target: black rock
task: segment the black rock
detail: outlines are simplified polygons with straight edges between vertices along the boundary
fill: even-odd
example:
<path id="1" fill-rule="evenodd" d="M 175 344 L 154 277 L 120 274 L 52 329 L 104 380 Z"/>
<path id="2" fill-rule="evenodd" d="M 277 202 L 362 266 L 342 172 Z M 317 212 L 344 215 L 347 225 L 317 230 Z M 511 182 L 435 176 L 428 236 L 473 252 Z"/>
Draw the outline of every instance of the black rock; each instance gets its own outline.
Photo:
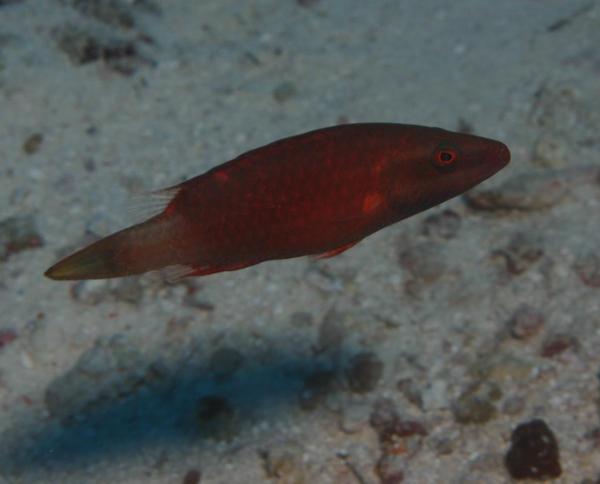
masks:
<path id="1" fill-rule="evenodd" d="M 552 431 L 542 419 L 535 419 L 516 427 L 511 436 L 511 446 L 505 457 L 505 464 L 511 476 L 515 479 L 528 479 L 541 480 L 558 478 L 562 472 L 560 464 L 558 443 Z"/>

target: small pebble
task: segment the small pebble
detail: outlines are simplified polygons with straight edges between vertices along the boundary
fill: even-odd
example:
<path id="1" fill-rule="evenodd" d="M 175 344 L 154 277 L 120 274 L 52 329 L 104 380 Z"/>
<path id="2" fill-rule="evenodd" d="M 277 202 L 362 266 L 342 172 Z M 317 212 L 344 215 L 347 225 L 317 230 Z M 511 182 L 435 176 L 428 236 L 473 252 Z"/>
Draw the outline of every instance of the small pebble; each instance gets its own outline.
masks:
<path id="1" fill-rule="evenodd" d="M 543 254 L 543 250 L 541 246 L 541 242 L 538 237 L 528 233 L 523 233 L 519 232 L 514 236 L 506 247 L 495 252 L 494 255 L 502 256 L 505 260 L 507 272 L 516 275 L 523 273 L 529 269 L 531 265 L 541 258 Z"/>
<path id="2" fill-rule="evenodd" d="M 576 349 L 579 345 L 577 339 L 572 336 L 564 334 L 556 334 L 550 336 L 544 343 L 540 353 L 542 357 L 551 358 L 560 354 L 569 349 Z"/>
<path id="3" fill-rule="evenodd" d="M 286 102 L 297 94 L 297 90 L 294 84 L 290 82 L 284 82 L 275 87 L 272 94 L 276 102 L 282 104 Z"/>
<path id="4" fill-rule="evenodd" d="M 589 253 L 578 256 L 574 264 L 574 269 L 580 279 L 585 285 L 596 288 L 600 288 L 600 257 L 594 253 Z"/>
<path id="5" fill-rule="evenodd" d="M 268 478 L 277 479 L 279 484 L 303 484 L 307 481 L 306 472 L 302 463 L 301 457 L 294 453 L 284 449 L 275 449 L 262 454 L 265 473 Z"/>
<path id="6" fill-rule="evenodd" d="M 497 416 L 497 410 L 494 402 L 501 398 L 502 394 L 500 388 L 494 383 L 485 381 L 474 385 L 462 394 L 453 406 L 453 412 L 456 421 L 461 424 L 484 424 L 491 420 Z"/>
<path id="7" fill-rule="evenodd" d="M 191 469 L 186 473 L 182 482 L 182 484 L 199 484 L 201 481 L 201 472 L 195 469 Z"/>
<path id="8" fill-rule="evenodd" d="M 207 313 L 213 312 L 215 309 L 215 305 L 206 299 L 206 297 L 201 291 L 197 290 L 192 290 L 185 295 L 182 301 L 185 305 Z"/>
<path id="9" fill-rule="evenodd" d="M 324 294 L 330 294 L 336 292 L 340 292 L 343 288 L 343 281 L 335 274 L 319 263 L 309 263 L 305 277 L 308 284 Z"/>
<path id="10" fill-rule="evenodd" d="M 513 384 L 516 382 L 525 383 L 531 378 L 532 374 L 535 370 L 535 365 L 529 360 L 513 356 L 509 354 L 495 353 L 491 353 L 480 360 L 470 368 L 475 377 L 492 382 L 509 382 Z"/>
<path id="11" fill-rule="evenodd" d="M 427 217 L 423 224 L 423 231 L 424 235 L 445 239 L 451 239 L 456 236 L 461 226 L 462 221 L 460 216 L 454 210 L 445 210 L 440 213 L 436 213 Z"/>
<path id="12" fill-rule="evenodd" d="M 319 327 L 318 338 L 318 346 L 320 351 L 330 352 L 338 350 L 341 346 L 345 337 L 345 327 L 344 323 L 347 319 L 344 314 L 339 312 L 334 309 L 330 309 L 325 315 Z"/>
<path id="13" fill-rule="evenodd" d="M 374 402 L 372 411 L 370 415 L 370 425 L 378 432 L 390 423 L 396 420 L 398 416 L 395 404 L 390 398 L 381 398 Z"/>
<path id="14" fill-rule="evenodd" d="M 445 437 L 439 437 L 433 441 L 433 447 L 436 453 L 441 456 L 453 454 L 454 450 L 454 439 Z"/>
<path id="15" fill-rule="evenodd" d="M 44 241 L 37 229 L 33 214 L 10 217 L 0 221 L 0 261 L 4 261 L 11 255 L 27 249 L 37 248 L 43 245 Z"/>
<path id="16" fill-rule="evenodd" d="M 550 168 L 557 168 L 565 166 L 568 162 L 569 147 L 565 139 L 559 135 L 551 132 L 544 132 L 536 141 L 532 157 L 532 162 L 543 167 Z"/>
<path id="17" fill-rule="evenodd" d="M 525 479 L 542 480 L 558 478 L 562 472 L 560 463 L 558 443 L 552 431 L 542 419 L 536 419 L 517 426 L 511 436 L 511 445 L 505 457 L 505 464 L 511 476 L 515 479 Z"/>
<path id="18" fill-rule="evenodd" d="M 39 133 L 36 133 L 31 135 L 27 138 L 23 144 L 22 149 L 25 154 L 30 155 L 34 154 L 38 152 L 42 144 L 43 140 L 43 135 Z"/>
<path id="19" fill-rule="evenodd" d="M 27 322 L 26 329 L 28 344 L 34 359 L 40 362 L 44 362 L 53 355 L 60 353 L 64 349 L 65 335 L 63 328 L 58 324 L 52 324 L 42 319 L 37 319 Z"/>
<path id="20" fill-rule="evenodd" d="M 370 424 L 377 433 L 382 452 L 390 454 L 399 454 L 409 452 L 412 456 L 420 448 L 421 442 L 421 438 L 429 435 L 423 424 L 417 421 L 404 419 L 399 416 L 393 403 L 390 399 L 379 399 L 374 405 L 369 420 Z M 416 440 L 412 437 L 418 437 Z"/>
<path id="21" fill-rule="evenodd" d="M 349 367 L 346 371 L 346 377 L 350 390 L 356 393 L 366 393 L 372 391 L 376 386 L 382 376 L 383 372 L 384 366 L 380 359 L 373 352 L 363 352 L 356 355 L 351 359 Z"/>
<path id="22" fill-rule="evenodd" d="M 402 251 L 399 258 L 401 266 L 410 273 L 412 277 L 426 283 L 431 283 L 436 281 L 443 275 L 446 270 L 445 251 L 442 245 L 434 242 L 424 242 Z"/>
<path id="23" fill-rule="evenodd" d="M 361 431 L 369 420 L 370 410 L 369 406 L 363 402 L 354 403 L 350 402 L 343 407 L 339 424 L 340 428 L 344 433 L 351 434 Z"/>
<path id="24" fill-rule="evenodd" d="M 140 56 L 135 43 L 129 40 L 117 37 L 108 37 L 87 31 L 73 25 L 66 25 L 53 31 L 53 35 L 58 46 L 68 57 L 73 65 L 81 65 L 101 60 L 114 71 L 124 75 L 132 75 L 141 64 L 149 64 L 148 60 Z"/>
<path id="25" fill-rule="evenodd" d="M 404 482 L 405 472 L 405 459 L 395 455 L 383 453 L 377 462 L 375 468 L 375 473 L 379 478 L 381 484 L 399 484 Z"/>
<path id="26" fill-rule="evenodd" d="M 575 127 L 577 122 L 577 118 L 583 115 L 582 111 L 583 107 L 580 100 L 581 94 L 579 90 L 574 86 L 560 83 L 560 85 L 549 86 L 544 84 L 535 92 L 534 104 L 531 114 L 532 119 L 540 128 L 550 129 L 555 132 L 567 132 L 572 131 Z"/>
<path id="27" fill-rule="evenodd" d="M 136 305 L 138 305 L 142 302 L 144 291 L 139 279 L 141 278 L 133 276 L 134 277 L 127 277 L 119 279 L 115 282 L 110 292 L 114 299 Z"/>
<path id="28" fill-rule="evenodd" d="M 503 403 L 502 407 L 502 411 L 504 414 L 514 416 L 522 413 L 525 408 L 526 404 L 526 398 L 519 396 L 514 396 L 506 399 Z"/>
<path id="29" fill-rule="evenodd" d="M 400 379 L 396 384 L 397 388 L 408 401 L 420 409 L 424 408 L 423 398 L 422 393 L 417 384 L 410 378 Z"/>
<path id="30" fill-rule="evenodd" d="M 532 211 L 550 208 L 563 200 L 567 192 L 568 183 L 563 178 L 560 173 L 536 173 L 520 175 L 514 177 L 497 187 L 488 189 L 478 189 L 467 192 L 465 196 L 468 205 L 475 210 L 488 211 L 515 210 L 524 211 Z"/>
<path id="31" fill-rule="evenodd" d="M 0 331 L 0 350 L 1 350 L 8 345 L 17 339 L 18 336 L 15 330 L 11 329 L 3 329 L 1 330 Z"/>
<path id="32" fill-rule="evenodd" d="M 543 328 L 545 323 L 543 314 L 538 310 L 527 304 L 523 304 L 517 308 L 517 309 L 510 320 L 508 326 L 509 331 L 512 337 L 519 340 L 526 340 L 537 334 Z"/>
<path id="33" fill-rule="evenodd" d="M 79 302 L 90 305 L 96 305 L 108 298 L 110 291 L 109 282 L 106 280 L 83 280 L 75 283 L 71 286 L 70 293 L 73 299 Z"/>

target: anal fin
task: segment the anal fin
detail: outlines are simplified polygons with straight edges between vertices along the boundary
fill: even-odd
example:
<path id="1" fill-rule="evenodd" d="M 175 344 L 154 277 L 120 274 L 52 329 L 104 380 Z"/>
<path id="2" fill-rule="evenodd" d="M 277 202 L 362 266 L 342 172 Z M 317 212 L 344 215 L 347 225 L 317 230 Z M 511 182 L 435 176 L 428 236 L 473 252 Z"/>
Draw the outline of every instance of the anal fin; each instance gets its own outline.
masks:
<path id="1" fill-rule="evenodd" d="M 352 247 L 358 243 L 360 241 L 356 241 L 341 246 L 321 254 L 315 255 L 314 258 L 318 260 L 320 259 L 329 258 L 336 256 L 344 252 Z"/>
<path id="2" fill-rule="evenodd" d="M 167 281 L 171 283 L 174 283 L 186 277 L 203 276 L 221 272 L 239 270 L 254 264 L 255 263 L 238 263 L 234 264 L 217 266 L 199 266 L 195 267 L 187 265 L 175 265 L 166 267 L 162 271 Z"/>

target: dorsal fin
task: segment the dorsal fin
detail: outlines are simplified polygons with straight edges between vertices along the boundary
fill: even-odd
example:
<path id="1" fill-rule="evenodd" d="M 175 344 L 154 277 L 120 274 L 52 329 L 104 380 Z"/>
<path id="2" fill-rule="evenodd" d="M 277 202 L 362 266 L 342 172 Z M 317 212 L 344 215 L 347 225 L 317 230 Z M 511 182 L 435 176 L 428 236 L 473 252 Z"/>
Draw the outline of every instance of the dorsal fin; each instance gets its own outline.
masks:
<path id="1" fill-rule="evenodd" d="M 131 222 L 140 222 L 160 214 L 165 210 L 180 190 L 180 185 L 175 186 L 159 190 L 147 192 L 140 192 L 133 194 L 131 203 L 129 207 L 129 211 L 135 220 Z"/>

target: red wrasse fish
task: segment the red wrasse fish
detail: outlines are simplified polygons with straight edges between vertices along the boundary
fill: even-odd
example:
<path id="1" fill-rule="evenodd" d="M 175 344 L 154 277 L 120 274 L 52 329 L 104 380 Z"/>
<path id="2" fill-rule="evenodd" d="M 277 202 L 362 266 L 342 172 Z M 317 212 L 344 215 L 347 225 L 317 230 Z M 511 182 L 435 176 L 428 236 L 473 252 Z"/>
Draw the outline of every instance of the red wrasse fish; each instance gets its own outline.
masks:
<path id="1" fill-rule="evenodd" d="M 369 123 L 343 125 L 321 129 L 283 139 L 245 153 L 192 179 L 157 193 L 166 200 L 160 212 L 145 221 L 104 238 L 67 257 L 48 269 L 45 276 L 59 280 L 97 279 L 126 276 L 174 266 L 178 276 L 202 275 L 239 269 L 269 260 L 311 255 L 326 257 L 337 255 L 383 227 L 439 204 L 466 191 L 496 173 L 510 161 L 510 152 L 502 142 L 471 135 L 456 133 L 436 128 L 396 124 Z"/>

